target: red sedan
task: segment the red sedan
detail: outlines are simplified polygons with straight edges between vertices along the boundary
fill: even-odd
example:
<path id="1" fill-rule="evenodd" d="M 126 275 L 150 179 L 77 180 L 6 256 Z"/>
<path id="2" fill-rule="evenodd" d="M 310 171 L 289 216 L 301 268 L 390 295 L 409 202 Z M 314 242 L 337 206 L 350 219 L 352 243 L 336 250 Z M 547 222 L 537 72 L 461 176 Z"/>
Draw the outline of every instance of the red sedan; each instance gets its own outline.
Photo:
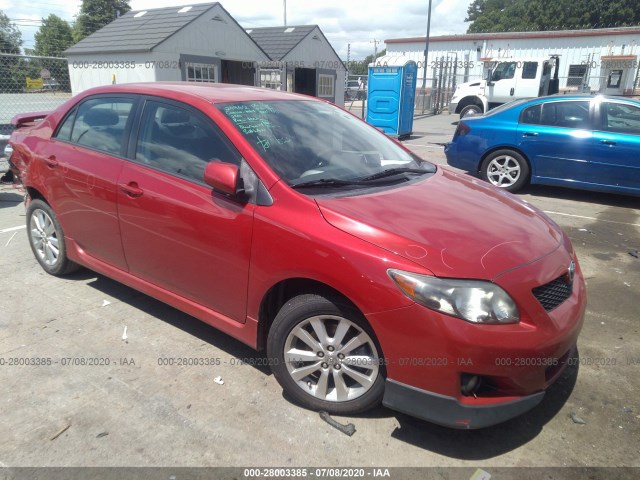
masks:
<path id="1" fill-rule="evenodd" d="M 27 228 L 32 250 L 45 272 L 62 276 L 82 265 L 130 286 L 194 316 L 257 349 L 266 349 L 275 376 L 290 397 L 305 407 L 337 414 L 356 414 L 379 404 L 439 424 L 457 428 L 480 428 L 513 418 L 541 402 L 546 388 L 558 378 L 575 347 L 586 305 L 585 283 L 569 238 L 543 213 L 506 192 L 418 158 L 396 142 L 345 111 L 315 98 L 249 87 L 176 83 L 112 85 L 85 91 L 49 114 L 18 115 L 14 120 L 12 164 L 27 190 Z"/>

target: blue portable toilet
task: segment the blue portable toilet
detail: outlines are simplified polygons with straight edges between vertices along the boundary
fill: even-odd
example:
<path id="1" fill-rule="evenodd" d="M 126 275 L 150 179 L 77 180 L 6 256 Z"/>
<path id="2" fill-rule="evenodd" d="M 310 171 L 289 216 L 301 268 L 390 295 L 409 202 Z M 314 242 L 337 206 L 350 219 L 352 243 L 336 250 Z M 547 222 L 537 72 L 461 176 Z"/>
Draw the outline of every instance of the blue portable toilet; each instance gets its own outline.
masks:
<path id="1" fill-rule="evenodd" d="M 383 130 L 386 134 L 400 138 L 408 137 L 412 132 L 417 73 L 417 63 L 404 56 L 396 56 L 388 55 L 376 59 L 375 63 L 370 64 L 368 70 L 369 74 L 368 83 L 367 108 L 366 121 L 370 124 Z"/>

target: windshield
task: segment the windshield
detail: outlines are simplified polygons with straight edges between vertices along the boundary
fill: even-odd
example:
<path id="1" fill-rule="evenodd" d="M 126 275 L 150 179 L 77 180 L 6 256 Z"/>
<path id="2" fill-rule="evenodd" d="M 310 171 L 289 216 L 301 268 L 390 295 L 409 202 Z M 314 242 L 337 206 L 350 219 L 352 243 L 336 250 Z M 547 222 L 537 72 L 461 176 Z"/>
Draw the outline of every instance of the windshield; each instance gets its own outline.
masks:
<path id="1" fill-rule="evenodd" d="M 283 100 L 278 101 L 244 102 L 218 105 L 222 111 L 275 172 L 290 185 L 297 186 L 323 183 L 327 186 L 359 185 L 363 182 L 380 182 L 383 177 L 388 184 L 396 177 L 422 173 L 435 170 L 433 166 L 410 154 L 378 131 L 346 112 L 332 105 L 316 101 Z"/>

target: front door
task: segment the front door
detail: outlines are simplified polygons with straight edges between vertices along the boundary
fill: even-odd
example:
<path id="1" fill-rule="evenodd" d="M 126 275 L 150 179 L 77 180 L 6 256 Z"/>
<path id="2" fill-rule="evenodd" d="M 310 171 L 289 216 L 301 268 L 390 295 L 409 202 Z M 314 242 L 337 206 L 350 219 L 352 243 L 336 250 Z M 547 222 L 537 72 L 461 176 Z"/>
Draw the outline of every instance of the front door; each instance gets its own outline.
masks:
<path id="1" fill-rule="evenodd" d="M 600 104 L 598 127 L 594 132 L 593 158 L 589 164 L 593 174 L 594 183 L 628 188 L 635 192 L 640 192 L 640 107 L 621 101 L 605 101 Z"/>
<path id="2" fill-rule="evenodd" d="M 516 85 L 516 70 L 519 62 L 511 61 L 500 61 L 492 73 L 492 81 L 487 84 L 489 104 L 501 104 L 511 101 L 514 97 Z M 488 84 L 492 82 L 492 86 Z"/>
<path id="3" fill-rule="evenodd" d="M 518 128 L 519 145 L 521 149 L 527 153 L 532 165 L 532 175 L 548 180 L 556 179 L 558 183 L 586 182 L 590 175 L 585 165 L 592 151 L 592 138 L 590 114 L 590 101 L 567 101 L 549 102 L 532 106 L 523 111 Z"/>
<path id="4" fill-rule="evenodd" d="M 213 192 L 203 181 L 204 167 L 210 161 L 221 161 L 239 164 L 241 159 L 239 154 L 208 117 L 197 111 L 177 102 L 147 99 L 144 106 L 135 149 L 135 162 L 127 163 L 120 176 L 119 213 L 124 251 L 132 274 L 240 322 L 245 321 L 248 274 L 253 222 L 253 205 L 238 203 Z"/>

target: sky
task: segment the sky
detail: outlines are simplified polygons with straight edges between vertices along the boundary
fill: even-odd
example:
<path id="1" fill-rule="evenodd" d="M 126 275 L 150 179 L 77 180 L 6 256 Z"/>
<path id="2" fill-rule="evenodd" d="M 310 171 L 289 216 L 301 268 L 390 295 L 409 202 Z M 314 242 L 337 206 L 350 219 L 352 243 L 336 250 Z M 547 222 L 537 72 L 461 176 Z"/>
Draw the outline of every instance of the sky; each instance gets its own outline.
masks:
<path id="1" fill-rule="evenodd" d="M 374 53 L 374 40 L 378 41 L 377 47 L 378 51 L 384 48 L 384 39 L 420 36 L 426 36 L 429 0 L 404 0 L 400 1 L 384 0 L 287 0 L 287 25 L 318 24 L 341 58 L 347 60 L 348 43 L 352 45 L 350 60 L 359 60 Z M 53 13 L 71 22 L 80 9 L 81 0 L 0 0 L 0 9 L 16 24 L 23 34 L 24 48 L 34 48 L 33 36 L 40 24 L 41 19 Z M 284 25 L 284 0 L 221 0 L 220 4 L 245 28 Z M 471 0 L 432 0 L 431 36 L 465 33 L 468 25 L 464 20 Z M 186 0 L 130 0 L 133 11 L 170 6 L 183 6 L 209 2 L 190 2 Z"/>

